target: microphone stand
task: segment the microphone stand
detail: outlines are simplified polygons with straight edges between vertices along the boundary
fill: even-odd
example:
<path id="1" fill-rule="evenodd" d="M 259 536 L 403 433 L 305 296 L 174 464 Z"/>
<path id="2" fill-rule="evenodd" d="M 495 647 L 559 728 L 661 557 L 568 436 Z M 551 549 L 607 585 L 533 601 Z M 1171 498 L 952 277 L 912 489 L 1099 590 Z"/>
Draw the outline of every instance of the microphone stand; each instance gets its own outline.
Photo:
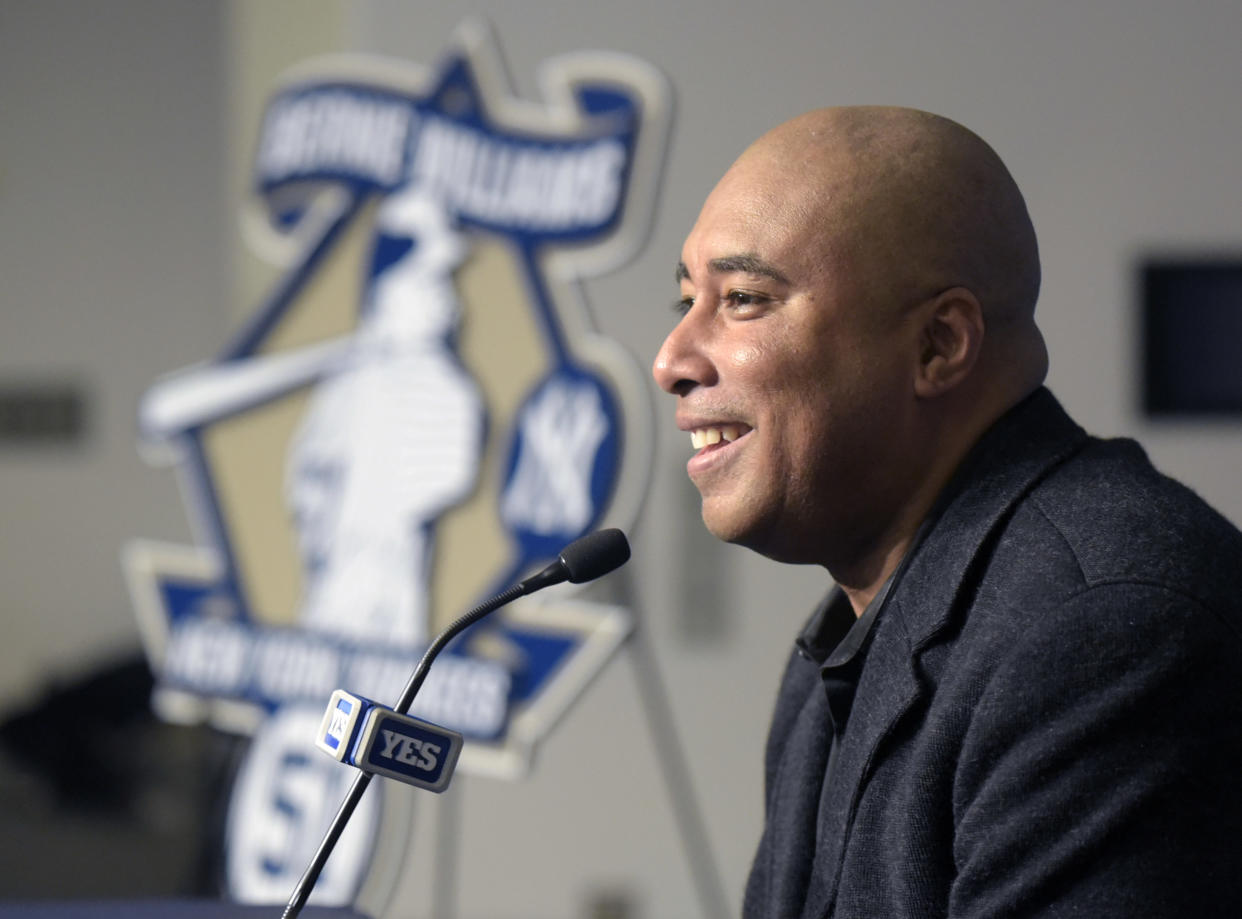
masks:
<path id="1" fill-rule="evenodd" d="M 500 607 L 518 598 L 564 578 L 554 565 L 536 575 L 521 582 L 466 613 L 441 632 L 427 649 L 405 687 L 394 709 L 398 714 L 406 714 L 425 679 L 432 663 L 442 650 L 461 632 Z M 304 907 L 327 860 L 373 777 L 372 773 L 360 771 L 348 791 L 319 847 L 291 896 L 282 914 L 282 919 L 295 919 Z"/>

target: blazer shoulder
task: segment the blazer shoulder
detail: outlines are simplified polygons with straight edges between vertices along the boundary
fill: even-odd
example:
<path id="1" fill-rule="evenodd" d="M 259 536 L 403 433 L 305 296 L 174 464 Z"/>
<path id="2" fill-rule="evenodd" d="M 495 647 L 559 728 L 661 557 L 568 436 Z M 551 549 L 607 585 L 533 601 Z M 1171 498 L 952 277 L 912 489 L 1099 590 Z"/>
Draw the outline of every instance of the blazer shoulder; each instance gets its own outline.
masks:
<path id="1" fill-rule="evenodd" d="M 1223 603 L 1236 607 L 1242 594 L 1242 533 L 1189 488 L 1155 470 L 1140 446 L 1129 439 L 1095 440 L 1040 484 L 1027 502 L 1058 537 L 1078 568 L 1085 588 L 1112 582 L 1144 583 L 1181 592 L 1212 607 Z"/>

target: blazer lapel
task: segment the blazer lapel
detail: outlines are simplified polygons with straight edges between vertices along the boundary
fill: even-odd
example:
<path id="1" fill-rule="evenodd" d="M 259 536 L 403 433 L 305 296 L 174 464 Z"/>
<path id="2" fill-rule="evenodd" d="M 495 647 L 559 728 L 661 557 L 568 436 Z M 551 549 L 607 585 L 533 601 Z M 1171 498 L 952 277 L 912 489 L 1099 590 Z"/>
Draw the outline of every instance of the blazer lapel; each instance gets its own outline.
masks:
<path id="1" fill-rule="evenodd" d="M 988 541 L 1018 504 L 1044 478 L 1088 443 L 1088 435 L 1067 415 L 1050 392 L 1042 387 L 999 420 L 980 440 L 951 480 L 933 513 L 935 519 L 915 553 L 901 583 L 893 590 L 893 615 L 900 618 L 912 652 L 917 654 L 943 630 L 963 605 L 960 601 L 974 567 L 986 560 Z"/>
<path id="2" fill-rule="evenodd" d="M 876 630 L 859 683 L 855 705 L 849 716 L 834 766 L 831 787 L 824 787 L 818 815 L 818 847 L 808 888 L 803 917 L 826 916 L 835 897 L 842 862 L 857 804 L 878 748 L 884 738 L 921 695 L 922 689 L 917 679 L 908 643 L 903 635 L 890 634 L 900 630 L 900 621 L 883 615 L 875 625 Z"/>
<path id="3" fill-rule="evenodd" d="M 1050 392 L 1041 388 L 994 425 L 977 444 L 945 491 L 929 527 L 879 613 L 834 769 L 832 787 L 824 789 L 819 812 L 819 847 L 808 888 L 803 918 L 829 915 L 841 880 L 840 874 L 857 806 L 885 739 L 927 690 L 919 678 L 918 656 L 952 620 L 959 609 L 958 598 L 989 537 L 1016 504 L 1044 476 L 1087 443 L 1088 437 L 1064 412 Z"/>

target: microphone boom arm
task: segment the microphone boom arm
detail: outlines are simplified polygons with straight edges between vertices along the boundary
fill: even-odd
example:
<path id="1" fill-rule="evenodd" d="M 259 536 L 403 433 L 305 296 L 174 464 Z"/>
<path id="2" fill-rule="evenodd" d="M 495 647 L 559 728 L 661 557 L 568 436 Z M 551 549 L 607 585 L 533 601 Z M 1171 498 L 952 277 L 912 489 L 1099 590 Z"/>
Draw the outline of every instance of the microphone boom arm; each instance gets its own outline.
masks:
<path id="1" fill-rule="evenodd" d="M 629 559 L 629 546 L 620 530 L 608 529 L 588 534 L 565 548 L 555 562 L 464 614 L 442 631 L 425 651 L 393 710 L 400 714 L 407 714 L 435 658 L 463 631 L 497 609 L 521 597 L 560 582 L 582 583 L 599 577 L 620 566 Z M 295 919 L 304 907 L 325 864 L 374 775 L 361 769 L 348 791 L 325 836 L 285 907 L 281 919 Z"/>

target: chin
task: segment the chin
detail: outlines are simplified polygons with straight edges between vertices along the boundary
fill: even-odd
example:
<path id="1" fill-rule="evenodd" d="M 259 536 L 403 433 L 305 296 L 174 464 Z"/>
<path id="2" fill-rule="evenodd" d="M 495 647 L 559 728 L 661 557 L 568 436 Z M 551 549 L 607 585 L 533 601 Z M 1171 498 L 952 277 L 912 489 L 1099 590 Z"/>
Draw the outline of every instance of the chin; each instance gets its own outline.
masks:
<path id="1" fill-rule="evenodd" d="M 777 560 L 784 560 L 777 556 L 771 538 L 773 527 L 761 518 L 751 513 L 738 513 L 739 509 L 733 508 L 727 510 L 712 506 L 710 501 L 705 500 L 703 504 L 702 517 L 706 529 L 714 536 L 724 542 L 740 546 Z"/>
<path id="2" fill-rule="evenodd" d="M 794 528 L 787 524 L 755 518 L 741 519 L 710 514 L 706 505 L 703 512 L 703 519 L 706 529 L 714 536 L 724 542 L 745 548 L 774 561 L 785 564 L 802 565 L 819 565 L 824 564 L 816 553 L 817 547 L 812 539 L 793 536 Z"/>

